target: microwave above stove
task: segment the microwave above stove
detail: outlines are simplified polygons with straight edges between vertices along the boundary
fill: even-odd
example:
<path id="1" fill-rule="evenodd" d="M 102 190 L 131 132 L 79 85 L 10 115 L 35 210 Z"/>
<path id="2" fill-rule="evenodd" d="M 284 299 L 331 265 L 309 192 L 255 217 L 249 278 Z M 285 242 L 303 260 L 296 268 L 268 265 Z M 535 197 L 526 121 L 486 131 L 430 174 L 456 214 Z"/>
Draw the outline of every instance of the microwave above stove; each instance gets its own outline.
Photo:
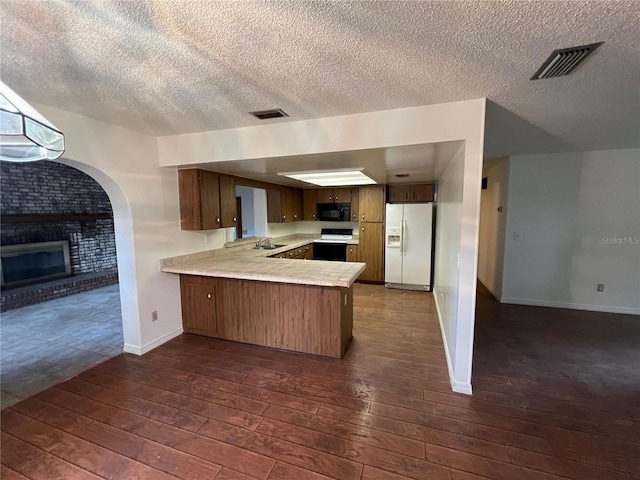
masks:
<path id="1" fill-rule="evenodd" d="M 319 203 L 317 206 L 317 217 L 319 221 L 350 221 L 351 211 L 351 203 Z"/>

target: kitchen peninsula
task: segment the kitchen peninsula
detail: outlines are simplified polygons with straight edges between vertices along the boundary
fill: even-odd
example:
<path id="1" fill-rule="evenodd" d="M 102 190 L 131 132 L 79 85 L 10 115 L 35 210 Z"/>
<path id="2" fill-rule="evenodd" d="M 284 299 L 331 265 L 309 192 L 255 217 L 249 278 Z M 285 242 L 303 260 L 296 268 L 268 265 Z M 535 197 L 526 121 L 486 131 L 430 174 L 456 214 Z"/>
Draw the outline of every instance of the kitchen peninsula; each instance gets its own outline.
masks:
<path id="1" fill-rule="evenodd" d="M 161 261 L 161 271 L 180 275 L 184 332 L 242 342 L 338 358 L 344 354 L 352 337 L 353 311 L 353 283 L 365 269 L 365 263 L 296 260 L 284 258 L 268 258 L 310 244 L 313 239 L 300 237 L 288 238 L 276 239 L 282 247 L 270 250 L 258 250 L 254 248 L 255 242 L 236 246 L 165 259 Z"/>

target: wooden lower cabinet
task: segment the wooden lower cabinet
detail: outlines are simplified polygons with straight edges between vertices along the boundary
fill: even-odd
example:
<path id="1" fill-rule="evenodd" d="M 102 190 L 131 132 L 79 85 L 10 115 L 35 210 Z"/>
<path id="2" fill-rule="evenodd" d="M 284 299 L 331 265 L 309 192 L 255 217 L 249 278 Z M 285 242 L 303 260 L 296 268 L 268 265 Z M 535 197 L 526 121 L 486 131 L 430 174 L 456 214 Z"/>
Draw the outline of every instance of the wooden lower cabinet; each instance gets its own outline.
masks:
<path id="1" fill-rule="evenodd" d="M 358 245 L 347 245 L 347 261 L 350 262 L 355 262 L 359 261 L 358 250 Z"/>
<path id="2" fill-rule="evenodd" d="M 382 223 L 368 223 L 362 222 L 360 225 L 360 230 L 358 252 L 359 261 L 367 264 L 365 271 L 360 275 L 359 280 L 364 281 L 380 282 L 384 281 L 384 229 Z"/>
<path id="3" fill-rule="evenodd" d="M 183 326 L 185 332 L 253 344 L 337 358 L 341 358 L 351 341 L 353 321 L 353 288 L 327 287 L 208 277 L 180 275 L 181 283 Z"/>
<path id="4" fill-rule="evenodd" d="M 313 260 L 314 256 L 313 243 L 303 246 L 302 246 L 304 253 L 304 259 L 309 260 Z"/>
<path id="5" fill-rule="evenodd" d="M 206 277 L 180 275 L 181 287 L 181 297 L 183 316 L 183 328 L 186 333 L 193 333 L 206 335 L 217 336 L 218 332 L 217 319 L 219 315 L 216 311 L 218 303 L 216 300 L 215 283 L 212 278 Z"/>

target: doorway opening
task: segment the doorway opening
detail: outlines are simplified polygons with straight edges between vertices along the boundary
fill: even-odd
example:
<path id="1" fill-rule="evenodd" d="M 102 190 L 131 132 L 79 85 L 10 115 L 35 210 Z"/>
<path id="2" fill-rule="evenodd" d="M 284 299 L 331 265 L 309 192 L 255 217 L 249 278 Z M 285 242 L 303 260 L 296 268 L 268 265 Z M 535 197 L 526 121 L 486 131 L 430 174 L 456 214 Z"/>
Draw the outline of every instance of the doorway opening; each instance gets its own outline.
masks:
<path id="1" fill-rule="evenodd" d="M 0 239 L 2 253 L 0 262 L 2 311 L 1 324 L 2 404 L 3 408 L 71 377 L 90 367 L 122 352 L 124 344 L 113 212 L 108 194 L 93 178 L 77 169 L 57 162 L 39 161 L 26 163 L 0 163 L 2 196 L 0 206 L 2 225 Z"/>

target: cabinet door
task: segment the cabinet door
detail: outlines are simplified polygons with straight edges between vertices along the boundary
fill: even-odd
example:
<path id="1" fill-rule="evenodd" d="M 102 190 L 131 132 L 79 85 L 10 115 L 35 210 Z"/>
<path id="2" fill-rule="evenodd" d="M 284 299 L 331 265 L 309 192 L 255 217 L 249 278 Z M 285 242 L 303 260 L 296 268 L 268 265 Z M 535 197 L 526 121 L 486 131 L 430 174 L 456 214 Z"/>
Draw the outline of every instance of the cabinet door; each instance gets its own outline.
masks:
<path id="1" fill-rule="evenodd" d="M 185 332 L 203 334 L 211 336 L 218 336 L 216 309 L 215 289 L 213 279 L 211 282 L 203 281 L 201 277 L 195 277 L 187 275 L 180 275 L 181 289 L 181 300 L 182 306 L 183 328 Z"/>
<path id="2" fill-rule="evenodd" d="M 269 189 L 267 192 L 267 217 L 268 223 L 282 223 L 282 217 L 281 198 L 281 194 L 279 190 Z"/>
<path id="3" fill-rule="evenodd" d="M 433 200 L 434 188 L 433 184 L 422 184 L 420 185 L 413 185 L 410 194 L 410 201 L 421 202 L 432 202 Z"/>
<path id="4" fill-rule="evenodd" d="M 296 254 L 295 249 L 293 249 L 285 252 L 285 257 L 283 258 L 291 259 L 295 258 Z"/>
<path id="5" fill-rule="evenodd" d="M 351 188 L 333 188 L 333 193 L 334 203 L 351 203 Z"/>
<path id="6" fill-rule="evenodd" d="M 210 171 L 200 170 L 200 191 L 201 219 L 202 229 L 214 229 L 221 227 L 220 208 L 220 198 L 219 175 Z"/>
<path id="7" fill-rule="evenodd" d="M 283 187 L 281 190 L 281 222 L 293 222 L 293 193 L 291 188 Z"/>
<path id="8" fill-rule="evenodd" d="M 292 191 L 292 221 L 303 221 L 303 197 L 302 190 L 294 188 Z"/>
<path id="9" fill-rule="evenodd" d="M 325 188 L 323 189 L 318 189 L 317 192 L 317 203 L 333 203 L 334 201 L 333 193 L 333 189 L 329 188 Z"/>
<path id="10" fill-rule="evenodd" d="M 224 228 L 237 226 L 237 209 L 236 204 L 235 181 L 233 177 L 222 175 L 220 175 L 220 208 L 221 226 Z"/>
<path id="11" fill-rule="evenodd" d="M 360 217 L 359 216 L 359 188 L 353 187 L 351 190 L 351 222 L 358 222 Z"/>
<path id="12" fill-rule="evenodd" d="M 313 260 L 313 244 L 309 244 L 303 247 L 304 251 L 304 258 L 308 260 Z"/>
<path id="13" fill-rule="evenodd" d="M 181 230 L 199 230 L 203 228 L 202 225 L 200 197 L 200 171 L 196 169 L 178 170 L 179 190 L 179 199 Z"/>
<path id="14" fill-rule="evenodd" d="M 350 262 L 357 262 L 359 257 L 358 256 L 358 245 L 348 245 L 347 248 L 347 261 Z"/>
<path id="15" fill-rule="evenodd" d="M 360 231 L 358 252 L 360 261 L 367 264 L 365 271 L 360 275 L 359 280 L 382 282 L 384 277 L 384 251 L 383 247 L 384 241 L 383 223 L 372 223 L 366 222 L 360 224 Z"/>
<path id="16" fill-rule="evenodd" d="M 307 189 L 303 191 L 303 207 L 304 211 L 303 218 L 306 221 L 313 221 L 317 220 L 317 190 L 313 189 Z"/>
<path id="17" fill-rule="evenodd" d="M 410 200 L 410 193 L 413 193 L 413 189 L 412 186 L 404 185 L 388 185 L 388 201 L 392 203 L 401 203 L 406 202 Z"/>
<path id="18" fill-rule="evenodd" d="M 373 186 L 364 186 L 359 188 L 359 213 L 361 222 L 384 222 L 385 194 L 385 186 L 375 185 Z"/>

